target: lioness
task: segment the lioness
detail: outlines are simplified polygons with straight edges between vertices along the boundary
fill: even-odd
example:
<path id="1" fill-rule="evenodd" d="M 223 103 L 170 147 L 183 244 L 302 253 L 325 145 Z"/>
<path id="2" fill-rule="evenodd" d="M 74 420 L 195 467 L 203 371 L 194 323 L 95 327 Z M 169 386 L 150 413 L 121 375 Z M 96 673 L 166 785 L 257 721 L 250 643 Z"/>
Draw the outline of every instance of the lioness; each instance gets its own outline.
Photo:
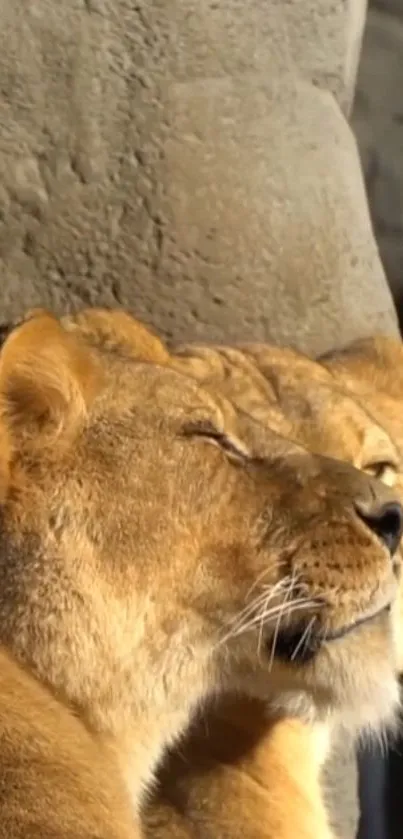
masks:
<path id="1" fill-rule="evenodd" d="M 238 688 L 246 695 L 274 699 L 278 708 L 285 708 L 296 691 L 304 695 L 306 711 L 325 716 L 335 708 L 355 724 L 358 710 L 372 726 L 393 719 L 398 703 L 394 609 L 400 566 L 397 550 L 402 530 L 403 512 L 396 493 L 350 466 L 312 454 L 256 422 L 192 378 L 164 364 L 134 360 L 112 348 L 93 347 L 51 315 L 38 312 L 8 335 L 0 353 L 1 499 L 0 629 L 2 666 L 0 777 L 1 803 L 0 836 L 63 839 L 121 839 L 141 835 L 136 816 L 164 748 L 175 741 L 202 700 Z M 363 639 L 369 645 L 365 671 L 358 667 Z M 344 569 L 347 562 L 352 572 L 347 580 Z"/>
<path id="2" fill-rule="evenodd" d="M 319 783 L 319 772 L 328 744 L 329 726 L 308 727 L 296 718 L 276 720 L 267 716 L 267 708 L 262 702 L 239 698 L 226 700 L 208 714 L 206 726 L 196 726 L 186 746 L 174 755 L 163 773 L 159 796 L 147 813 L 149 836 L 188 836 L 234 837 L 239 834 L 249 837 L 326 837 L 330 835 Z M 398 448 L 380 425 L 342 390 L 342 385 L 322 366 L 290 350 L 255 345 L 243 349 L 190 347 L 171 357 L 158 339 L 124 313 L 90 311 L 66 320 L 66 327 L 79 330 L 90 342 L 105 344 L 137 356 L 155 352 L 160 362 L 178 367 L 229 397 L 236 405 L 264 423 L 301 442 L 312 450 L 347 460 L 392 485 L 401 473 L 401 456 Z"/>

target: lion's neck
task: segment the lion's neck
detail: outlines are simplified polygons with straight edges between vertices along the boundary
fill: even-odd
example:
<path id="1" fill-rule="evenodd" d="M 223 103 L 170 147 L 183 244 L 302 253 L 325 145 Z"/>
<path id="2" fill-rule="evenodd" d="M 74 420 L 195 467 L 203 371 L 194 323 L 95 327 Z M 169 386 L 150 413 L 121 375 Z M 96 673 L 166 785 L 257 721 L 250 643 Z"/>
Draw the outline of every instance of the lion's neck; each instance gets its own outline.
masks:
<path id="1" fill-rule="evenodd" d="M 107 739 L 112 743 L 115 753 L 117 752 L 123 778 L 136 811 L 141 807 L 145 796 L 154 782 L 156 771 L 166 749 L 173 745 L 188 727 L 192 714 L 182 712 L 165 714 L 163 718 L 153 719 L 152 715 L 140 718 L 133 730 L 115 735 L 107 735 Z"/>
<path id="2" fill-rule="evenodd" d="M 118 753 L 123 775 L 135 808 L 140 807 L 145 793 L 153 782 L 156 770 L 166 749 L 172 746 L 187 730 L 199 705 L 208 697 L 215 685 L 215 679 L 208 664 L 202 667 L 199 660 L 197 668 L 191 656 L 185 663 L 180 661 L 180 647 L 176 654 L 176 665 L 168 669 L 146 666 L 138 670 L 131 691 L 125 695 L 119 690 L 109 705 L 92 706 L 86 714 L 91 728 L 99 733 Z"/>
<path id="3" fill-rule="evenodd" d="M 74 612 L 74 633 L 71 628 L 72 620 L 61 622 L 53 636 L 47 633 L 47 622 L 32 607 L 28 622 L 23 609 L 14 609 L 14 622 L 5 620 L 9 613 L 0 601 L 0 640 L 4 640 L 18 660 L 67 707 L 72 709 L 90 731 L 114 749 L 135 806 L 140 803 L 145 791 L 152 781 L 154 773 L 165 749 L 175 742 L 186 730 L 196 707 L 216 687 L 218 679 L 216 666 L 211 661 L 214 643 L 198 625 L 194 630 L 190 622 L 174 620 L 170 633 L 157 621 L 147 623 L 147 615 L 140 620 L 138 632 L 132 625 L 112 621 L 107 611 L 103 614 L 97 602 L 92 605 L 88 595 L 85 600 L 85 609 Z M 27 643 L 32 635 L 35 639 L 35 645 Z M 23 615 L 25 619 L 18 623 L 18 615 Z"/>

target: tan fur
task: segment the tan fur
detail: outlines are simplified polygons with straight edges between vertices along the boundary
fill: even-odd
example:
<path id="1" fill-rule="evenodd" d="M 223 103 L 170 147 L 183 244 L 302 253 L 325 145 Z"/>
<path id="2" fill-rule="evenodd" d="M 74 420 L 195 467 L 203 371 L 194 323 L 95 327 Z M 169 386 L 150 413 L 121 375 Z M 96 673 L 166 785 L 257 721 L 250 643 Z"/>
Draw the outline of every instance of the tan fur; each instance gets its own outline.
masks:
<path id="1" fill-rule="evenodd" d="M 323 358 L 322 364 L 333 376 L 335 381 L 340 385 L 366 408 L 377 423 L 381 424 L 396 445 L 398 466 L 396 486 L 403 495 L 403 347 L 402 342 L 387 336 L 376 336 L 372 338 L 356 342 L 342 352 L 335 353 Z M 400 599 L 400 618 L 398 625 L 400 631 L 398 647 L 399 651 L 399 668 L 403 673 L 403 593 Z"/>
<path id="2" fill-rule="evenodd" d="M 383 423 L 376 420 L 367 407 L 351 397 L 343 382 L 337 382 L 328 370 L 318 363 L 293 350 L 265 345 L 249 345 L 245 347 L 191 347 L 180 350 L 174 361 L 175 367 L 195 377 L 205 385 L 218 390 L 244 411 L 279 433 L 297 441 L 312 451 L 350 462 L 358 468 L 372 473 L 381 462 L 391 462 L 398 474 L 400 467 L 400 455 L 393 435 L 389 434 Z"/>
<path id="3" fill-rule="evenodd" d="M 0 836 L 4 839 L 90 839 L 96 836 L 111 839 L 133 839 L 140 834 L 135 824 L 132 805 L 124 785 L 120 781 L 120 762 L 112 746 L 93 736 L 84 723 L 21 666 L 3 648 L 0 652 L 0 775 L 1 779 Z"/>
<path id="4" fill-rule="evenodd" d="M 306 607 L 319 624 L 336 629 L 378 608 L 392 597 L 396 582 L 388 553 L 355 513 L 354 502 L 391 496 L 356 471 L 313 456 L 249 420 L 223 399 L 166 366 L 132 362 L 123 350 L 111 346 L 93 347 L 45 313 L 36 313 L 10 335 L 0 354 L 0 431 L 2 438 L 2 562 L 0 566 L 0 636 L 4 651 L 2 725 L 7 749 L 0 754 L 0 771 L 5 794 L 0 831 L 11 839 L 18 836 L 88 837 L 94 834 L 95 808 L 99 814 L 98 836 L 129 836 L 130 796 L 135 813 L 162 749 L 180 734 L 200 700 L 217 691 L 238 687 L 246 694 L 271 697 L 283 709 L 294 690 L 304 693 L 305 712 L 323 715 L 337 709 L 355 719 L 358 707 L 365 707 L 370 724 L 391 718 L 397 699 L 391 615 L 383 613 L 336 644 L 324 643 L 312 663 L 276 662 L 269 673 L 268 653 L 260 653 L 261 627 L 241 634 L 227 630 L 256 586 L 272 587 L 285 575 L 284 559 L 311 597 L 324 597 L 324 605 Z M 356 635 L 367 640 L 370 650 L 366 676 L 348 683 L 345 663 L 360 656 Z M 28 730 L 23 722 L 37 706 L 32 725 L 37 753 L 33 773 Z M 347 585 L 337 559 L 340 550 L 349 558 L 352 572 Z M 267 620 L 262 643 L 269 646 L 277 622 Z M 20 695 L 21 714 L 10 711 L 10 697 Z M 58 745 L 65 726 L 66 753 Z M 104 783 L 105 763 L 111 773 L 110 783 Z M 89 788 L 95 797 L 93 816 Z"/>
<path id="5" fill-rule="evenodd" d="M 297 720 L 268 718 L 265 705 L 235 698 L 231 716 L 225 704 L 211 712 L 189 738 L 184 749 L 170 758 L 162 775 L 160 797 L 154 800 L 148 814 L 150 839 L 158 825 L 163 836 L 176 834 L 167 832 L 167 826 L 174 823 L 178 812 L 186 815 L 189 836 L 253 839 L 292 839 L 296 836 L 308 839 L 329 839 L 332 835 L 326 812 L 321 784 L 321 768 L 329 748 L 332 725 L 305 725 Z M 385 382 L 388 377 L 383 371 L 383 391 L 373 379 L 372 399 L 368 401 L 368 383 L 361 405 L 349 397 L 347 384 L 356 395 L 351 381 L 333 379 L 324 367 L 288 349 L 254 345 L 246 348 L 188 348 L 181 351 L 177 365 L 208 385 L 216 387 L 239 406 L 257 418 L 315 451 L 352 462 L 359 468 L 381 476 L 389 483 L 399 484 L 403 473 L 398 441 L 399 405 L 390 405 L 390 394 L 394 390 Z M 396 342 L 388 374 L 393 374 L 401 348 Z M 364 379 L 368 377 L 369 368 L 363 356 Z M 376 393 L 380 404 L 377 411 L 372 403 Z M 396 397 L 402 404 L 403 390 Z M 362 667 L 367 661 L 362 650 Z M 400 436 L 403 437 L 403 427 L 400 421 Z"/>
<path id="6" fill-rule="evenodd" d="M 94 344 L 41 311 L 10 333 L 0 353 L 0 436 L 2 440 L 2 549 L 0 559 L 0 636 L 2 655 L 0 782 L 2 793 L 0 835 L 12 839 L 23 836 L 59 839 L 116 838 L 140 835 L 134 819 L 163 749 L 182 733 L 201 700 L 235 688 L 252 697 L 263 696 L 284 712 L 295 692 L 304 697 L 302 711 L 317 718 L 338 710 L 356 724 L 358 710 L 365 709 L 367 724 L 378 725 L 393 718 L 398 698 L 392 614 L 384 611 L 336 643 L 322 641 L 312 662 L 269 661 L 277 620 L 266 616 L 263 607 L 276 585 L 290 572 L 305 606 L 286 618 L 290 629 L 314 616 L 318 632 L 338 630 L 383 608 L 397 593 L 395 570 L 387 549 L 356 513 L 355 505 L 392 500 L 393 494 L 352 468 L 313 455 L 249 419 L 226 400 L 166 364 L 141 363 L 119 348 Z M 253 596 L 257 617 L 250 631 L 235 632 L 234 623 Z M 369 650 L 365 676 L 349 668 L 358 659 L 363 638 Z M 342 553 L 351 570 L 348 581 L 339 561 Z M 274 602 L 283 607 L 285 594 L 279 591 Z"/>
<path id="7" fill-rule="evenodd" d="M 158 337 L 151 330 L 122 310 L 93 309 L 80 311 L 72 317 L 67 315 L 61 320 L 66 329 L 77 332 L 88 342 L 96 347 L 102 343 L 103 349 L 126 353 L 133 358 L 160 364 L 169 363 L 169 353 Z"/>
<path id="8" fill-rule="evenodd" d="M 187 839 L 198 837 L 226 837 L 254 839 L 291 839 L 296 836 L 306 839 L 332 839 L 320 783 L 320 769 L 328 750 L 329 727 L 325 724 L 308 725 L 294 716 L 277 719 L 267 714 L 263 702 L 235 697 L 220 704 L 219 711 L 210 710 L 203 722 L 196 725 L 181 748 L 172 753 L 161 772 L 160 785 L 146 812 L 147 836 L 153 839 L 176 838 L 178 820 Z"/>
<path id="9" fill-rule="evenodd" d="M 219 837 L 257 839 L 290 839 L 296 836 L 306 839 L 326 839 L 331 836 L 320 786 L 320 770 L 328 748 L 330 730 L 328 724 L 307 725 L 297 719 L 276 719 L 262 702 L 247 698 L 226 700 L 213 707 L 187 739 L 185 746 L 173 753 L 162 775 L 160 793 L 147 811 L 147 826 L 150 837 Z M 339 387 L 326 369 L 292 351 L 262 346 L 253 346 L 244 349 L 191 347 L 181 351 L 171 364 L 197 378 L 210 388 L 224 394 L 242 409 L 276 430 L 301 442 L 312 450 L 353 462 L 358 468 L 378 473 L 383 463 L 391 464 L 386 479 L 394 481 L 400 467 L 398 450 L 385 430 Z M 137 341 L 135 321 L 120 342 L 120 349 L 131 354 L 141 352 L 141 327 Z M 83 315 L 89 319 L 89 331 L 95 329 L 97 341 L 103 342 L 100 320 L 94 323 L 91 312 Z"/>

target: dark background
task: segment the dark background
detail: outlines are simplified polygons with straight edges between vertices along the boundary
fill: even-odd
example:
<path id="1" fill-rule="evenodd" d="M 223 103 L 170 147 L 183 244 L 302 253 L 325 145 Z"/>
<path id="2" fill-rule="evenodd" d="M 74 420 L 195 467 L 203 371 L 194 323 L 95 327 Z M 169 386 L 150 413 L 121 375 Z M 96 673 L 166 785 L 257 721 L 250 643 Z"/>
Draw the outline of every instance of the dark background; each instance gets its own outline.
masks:
<path id="1" fill-rule="evenodd" d="M 398 311 L 401 330 L 403 326 L 403 0 L 370 0 L 367 24 L 362 53 L 352 122 L 358 141 L 363 165 L 373 224 L 381 256 Z M 359 839 L 403 839 L 403 735 L 385 758 L 374 744 L 360 751 L 360 780 L 361 816 Z"/>
<path id="2" fill-rule="evenodd" d="M 357 138 L 364 171 L 372 218 L 381 256 L 398 309 L 402 325 L 403 309 L 403 0 L 370 0 L 366 29 L 360 63 L 352 121 Z"/>

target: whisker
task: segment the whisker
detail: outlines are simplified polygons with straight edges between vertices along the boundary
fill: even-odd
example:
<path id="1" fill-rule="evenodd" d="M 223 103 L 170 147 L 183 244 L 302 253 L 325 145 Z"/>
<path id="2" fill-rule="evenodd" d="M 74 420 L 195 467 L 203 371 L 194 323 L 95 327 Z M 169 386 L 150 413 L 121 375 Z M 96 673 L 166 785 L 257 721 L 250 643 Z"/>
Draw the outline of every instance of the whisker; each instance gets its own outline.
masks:
<path id="1" fill-rule="evenodd" d="M 261 654 L 261 650 L 263 639 L 264 621 L 262 615 L 260 622 L 259 632 L 257 646 L 257 655 L 260 660 Z"/>
<path id="2" fill-rule="evenodd" d="M 283 600 L 279 603 L 270 607 L 269 606 L 257 615 L 251 616 L 247 624 L 249 627 L 249 624 L 255 625 L 260 622 L 261 618 L 266 621 L 275 616 L 280 612 L 284 612 L 287 617 L 292 614 L 294 607 L 299 606 L 313 606 L 317 604 L 311 598 L 301 597 L 290 601 L 288 603 Z"/>
<path id="3" fill-rule="evenodd" d="M 264 612 L 254 616 L 248 621 L 237 628 L 233 628 L 220 640 L 219 645 L 223 644 L 230 639 L 235 638 L 253 629 L 261 620 L 266 621 L 277 616 L 279 612 L 287 615 L 287 617 L 297 611 L 318 605 L 314 600 L 305 598 L 300 598 L 289 602 L 286 613 L 284 607 L 284 603 L 279 604 L 268 609 Z"/>
<path id="4" fill-rule="evenodd" d="M 315 616 L 315 620 L 313 620 L 307 636 L 305 642 L 304 652 L 307 650 L 313 633 L 313 629 L 316 621 L 316 617 Z"/>
<path id="5" fill-rule="evenodd" d="M 250 603 L 247 603 L 244 608 L 228 621 L 227 624 L 232 625 L 237 624 L 251 613 L 260 609 L 261 605 L 278 594 L 285 585 L 288 585 L 288 581 L 282 580 L 270 587 L 268 592 L 265 590 Z"/>
<path id="6" fill-rule="evenodd" d="M 292 615 L 296 612 L 300 611 L 313 606 L 314 605 L 311 601 L 307 601 L 297 601 L 290 603 L 287 611 L 283 609 L 282 605 L 280 605 L 267 612 L 263 617 L 264 621 L 276 618 L 279 614 L 288 617 Z M 261 618 L 259 616 L 253 621 L 251 620 L 248 624 L 237 631 L 233 637 L 237 637 L 241 634 L 251 631 L 260 622 Z"/>
<path id="7" fill-rule="evenodd" d="M 267 612 L 274 608 L 275 610 L 279 605 L 278 603 L 274 606 L 269 607 L 270 603 L 273 598 L 281 593 L 281 586 L 279 586 L 275 589 L 272 589 L 269 593 L 255 601 L 253 605 L 253 609 L 248 610 L 248 613 L 242 615 L 242 620 L 237 620 L 232 626 L 233 629 L 246 625 L 251 621 L 254 623 L 260 621 L 261 616 L 265 616 Z M 243 620 L 247 618 L 249 620 Z"/>
<path id="8" fill-rule="evenodd" d="M 226 625 L 234 629 L 240 625 L 252 615 L 261 610 L 262 606 L 268 601 L 268 597 L 266 591 L 252 602 L 248 604 L 233 617 L 226 622 Z M 270 599 L 278 592 L 272 591 Z"/>
<path id="9" fill-rule="evenodd" d="M 300 578 L 300 574 L 295 572 L 293 569 L 291 576 L 288 575 L 278 582 L 276 585 L 280 584 L 285 585 L 290 585 L 295 586 L 298 584 L 299 589 L 302 593 L 303 588 L 302 584 L 299 582 Z M 267 590 L 273 587 L 271 584 L 262 584 L 262 589 Z"/>
<path id="10" fill-rule="evenodd" d="M 273 636 L 271 647 L 270 657 L 269 662 L 269 670 L 271 670 L 273 665 L 275 653 L 275 649 L 277 642 L 282 617 L 284 613 L 285 609 L 283 608 L 279 613 L 276 623 L 275 630 Z M 283 603 L 283 607 L 289 606 L 288 599 L 291 592 L 293 579 L 291 580 L 291 584 L 287 592 Z"/>
<path id="11" fill-rule="evenodd" d="M 260 625 L 258 641 L 257 650 L 258 657 L 260 658 L 261 649 L 263 636 L 264 624 L 264 616 L 267 610 L 271 597 L 269 590 L 266 603 L 261 615 L 260 621 Z M 292 577 L 290 580 L 288 577 L 283 579 L 282 583 L 284 588 L 287 586 L 283 603 L 287 600 L 292 590 Z"/>
<path id="12" fill-rule="evenodd" d="M 308 623 L 293 652 L 291 656 L 291 661 L 294 661 L 297 656 L 300 649 L 304 647 L 304 644 L 306 644 L 308 639 L 314 623 L 316 619 L 316 616 L 313 616 Z"/>
<path id="13" fill-rule="evenodd" d="M 261 582 L 264 577 L 274 569 L 276 568 L 276 561 L 274 561 L 266 567 L 257 577 L 249 589 L 246 594 L 246 599 L 248 599 L 250 595 Z"/>
<path id="14" fill-rule="evenodd" d="M 277 614 L 282 612 L 284 617 L 288 618 L 292 617 L 295 611 L 300 611 L 304 609 L 309 608 L 316 607 L 317 603 L 310 599 L 305 599 L 301 598 L 290 602 L 285 610 L 283 604 L 281 604 L 277 607 L 274 607 L 272 613 L 269 609 L 267 614 L 265 614 L 264 618 L 266 621 L 277 615 Z"/>

